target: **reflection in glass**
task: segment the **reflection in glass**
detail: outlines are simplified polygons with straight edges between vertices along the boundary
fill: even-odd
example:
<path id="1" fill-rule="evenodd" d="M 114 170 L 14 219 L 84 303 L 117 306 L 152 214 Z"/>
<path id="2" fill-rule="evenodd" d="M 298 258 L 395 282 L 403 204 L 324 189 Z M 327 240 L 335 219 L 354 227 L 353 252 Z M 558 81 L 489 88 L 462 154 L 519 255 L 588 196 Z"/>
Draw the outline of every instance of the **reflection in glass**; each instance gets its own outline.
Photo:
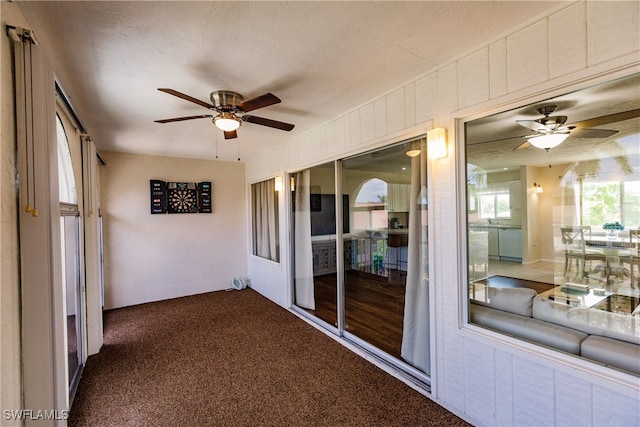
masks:
<path id="1" fill-rule="evenodd" d="M 624 363 L 618 351 L 610 353 L 603 347 L 595 351 L 583 336 L 571 336 L 576 331 L 609 340 L 622 351 L 635 351 L 640 318 L 631 314 L 640 312 L 640 270 L 635 267 L 640 255 L 632 237 L 640 226 L 640 111 L 638 105 L 639 74 L 627 77 L 466 123 L 467 246 L 470 321 L 495 330 L 590 359 L 640 375 L 640 368 Z M 518 321 L 513 315 L 537 318 L 551 324 L 569 328 L 562 339 L 550 339 L 551 333 L 532 334 L 529 328 L 511 329 Z M 544 151 L 522 142 L 543 131 L 547 122 L 557 125 L 556 131 L 568 135 L 561 144 Z M 548 112 L 551 117 L 539 118 L 540 111 Z M 518 312 L 519 304 L 532 309 Z M 542 193 L 535 191 L 539 185 L 545 189 Z"/>

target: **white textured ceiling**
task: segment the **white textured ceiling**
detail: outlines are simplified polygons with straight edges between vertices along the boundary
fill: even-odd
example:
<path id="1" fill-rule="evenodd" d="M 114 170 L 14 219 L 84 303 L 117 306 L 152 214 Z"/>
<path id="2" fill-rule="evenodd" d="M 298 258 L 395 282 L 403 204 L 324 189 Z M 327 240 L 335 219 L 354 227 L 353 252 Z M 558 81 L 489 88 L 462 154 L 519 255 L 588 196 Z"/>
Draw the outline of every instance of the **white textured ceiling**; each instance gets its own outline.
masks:
<path id="1" fill-rule="evenodd" d="M 238 132 L 240 154 L 244 159 L 311 129 L 442 64 L 452 58 L 504 33 L 509 29 L 556 6 L 557 2 L 525 1 L 363 2 L 166 2 L 29 1 L 17 3 L 42 45 L 49 54 L 61 82 L 89 132 L 101 150 L 195 158 L 216 158 L 216 132 L 210 120 L 204 119 L 158 125 L 153 120 L 208 113 L 203 107 L 158 91 L 158 87 L 168 87 L 208 102 L 210 91 L 224 89 L 239 92 L 247 99 L 270 91 L 282 99 L 282 103 L 251 112 L 255 115 L 296 124 L 295 129 L 289 133 L 245 122 Z M 218 134 L 218 155 L 221 160 L 236 160 L 238 148 L 236 140 L 226 141 Z"/>

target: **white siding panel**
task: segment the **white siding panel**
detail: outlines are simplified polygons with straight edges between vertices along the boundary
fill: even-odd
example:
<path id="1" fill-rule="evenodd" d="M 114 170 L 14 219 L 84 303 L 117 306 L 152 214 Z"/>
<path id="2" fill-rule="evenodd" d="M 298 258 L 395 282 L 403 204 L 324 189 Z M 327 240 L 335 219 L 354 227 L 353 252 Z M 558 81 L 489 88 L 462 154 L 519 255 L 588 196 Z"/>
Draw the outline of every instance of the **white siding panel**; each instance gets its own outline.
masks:
<path id="1" fill-rule="evenodd" d="M 359 112 L 360 116 L 360 142 L 364 142 L 372 140 L 374 137 L 374 123 L 375 119 L 374 104 L 370 103 L 360 108 Z"/>
<path id="2" fill-rule="evenodd" d="M 443 356 L 444 372 L 444 376 L 441 387 L 443 389 L 441 397 L 456 408 L 465 408 L 465 395 L 467 391 L 465 384 L 464 370 L 464 366 L 469 358 L 473 357 L 473 355 L 469 355 L 464 352 L 464 341 L 461 337 L 457 337 L 451 333 L 453 328 L 445 328 L 447 337 L 450 335 L 452 339 L 446 339 L 444 348 L 441 349 Z"/>
<path id="3" fill-rule="evenodd" d="M 445 67 L 438 71 L 438 117 L 441 118 L 448 117 L 451 112 L 458 110 L 458 96 L 457 91 L 458 87 L 457 62 Z M 440 123 L 438 120 L 438 123 L 434 123 L 434 126 L 447 126 L 449 123 Z"/>
<path id="4" fill-rule="evenodd" d="M 471 393 L 465 393 L 465 411 L 474 417 L 486 421 L 494 419 L 494 407 L 496 400 L 495 390 L 494 357 L 494 353 L 493 349 L 483 344 L 477 343 L 471 340 L 466 340 L 464 348 L 465 354 L 472 355 L 468 359 L 464 367 L 465 375 L 465 385 L 467 390 L 476 390 Z"/>
<path id="5" fill-rule="evenodd" d="M 491 99 L 507 94 L 507 47 L 506 39 L 502 39 L 489 46 L 490 92 Z"/>
<path id="6" fill-rule="evenodd" d="M 503 351 L 495 351 L 495 386 L 496 408 L 495 420 L 497 426 L 507 426 L 514 425 L 513 400 L 514 387 L 513 380 L 513 356 Z"/>
<path id="7" fill-rule="evenodd" d="M 349 147 L 359 144 L 361 139 L 360 132 L 360 114 L 358 110 L 357 110 L 349 114 L 350 124 L 349 122 L 350 130 L 350 141 L 348 141 Z"/>
<path id="8" fill-rule="evenodd" d="M 549 69 L 551 78 L 561 76 L 584 68 L 587 63 L 587 38 L 586 3 L 578 3 L 553 15 L 549 19 Z"/>
<path id="9" fill-rule="evenodd" d="M 591 384 L 586 381 L 580 380 L 572 376 L 561 373 L 557 373 L 555 378 L 556 384 L 556 425 L 576 425 L 587 426 L 591 424 L 592 415 L 591 413 L 592 401 Z"/>
<path id="10" fill-rule="evenodd" d="M 598 426 L 640 426 L 640 394 L 633 397 L 625 396 L 610 389 L 594 385 L 593 388 L 593 425 Z"/>
<path id="11" fill-rule="evenodd" d="M 401 88 L 387 95 L 386 100 L 387 121 L 388 129 L 387 128 L 388 133 L 392 133 L 404 129 L 406 120 L 405 107 L 405 89 Z"/>
<path id="12" fill-rule="evenodd" d="M 325 148 L 325 155 L 328 155 L 336 153 L 336 130 L 335 121 L 332 121 L 325 125 L 323 129 L 323 133 L 322 142 Z"/>
<path id="13" fill-rule="evenodd" d="M 386 96 L 375 101 L 374 106 L 374 135 L 376 138 L 384 136 L 388 133 L 387 118 L 387 107 Z"/>
<path id="14" fill-rule="evenodd" d="M 459 104 L 461 108 L 480 103 L 489 99 L 490 88 L 489 71 L 489 49 L 485 48 L 459 61 Z"/>
<path id="15" fill-rule="evenodd" d="M 412 83 L 405 86 L 404 90 L 405 110 L 405 127 L 408 128 L 414 126 L 416 123 L 416 98 L 415 85 L 416 84 Z"/>
<path id="16" fill-rule="evenodd" d="M 547 20 L 542 20 L 512 35 L 507 38 L 507 61 L 508 83 L 508 91 L 511 92 L 548 80 L 548 47 Z"/>
<path id="17" fill-rule="evenodd" d="M 345 117 L 341 116 L 334 121 L 335 135 L 335 146 L 337 152 L 342 152 L 345 147 Z"/>
<path id="18" fill-rule="evenodd" d="M 595 65 L 620 56 L 638 51 L 640 47 L 640 24 L 639 16 L 640 2 L 635 1 L 627 2 L 587 2 L 588 33 L 589 65 Z"/>
<path id="19" fill-rule="evenodd" d="M 437 85 L 437 73 L 433 73 L 420 79 L 415 82 L 415 107 L 416 123 L 421 123 L 434 118 L 437 116 L 437 102 L 438 98 Z"/>
<path id="20" fill-rule="evenodd" d="M 514 358 L 513 363 L 514 403 L 514 425 L 521 426 L 548 426 L 555 425 L 555 396 L 554 371 L 548 368 L 521 358 Z"/>

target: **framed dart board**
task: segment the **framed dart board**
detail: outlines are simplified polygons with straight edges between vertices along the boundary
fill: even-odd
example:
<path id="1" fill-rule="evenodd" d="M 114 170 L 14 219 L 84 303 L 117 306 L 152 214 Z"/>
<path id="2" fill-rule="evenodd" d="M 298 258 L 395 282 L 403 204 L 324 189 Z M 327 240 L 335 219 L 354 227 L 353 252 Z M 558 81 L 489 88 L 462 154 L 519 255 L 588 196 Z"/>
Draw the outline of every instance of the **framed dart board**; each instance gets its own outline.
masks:
<path id="1" fill-rule="evenodd" d="M 212 213 L 212 187 L 210 181 L 197 183 L 185 182 L 167 182 L 159 180 L 150 180 L 151 202 L 151 214 L 170 213 L 168 214 L 185 213 Z"/>

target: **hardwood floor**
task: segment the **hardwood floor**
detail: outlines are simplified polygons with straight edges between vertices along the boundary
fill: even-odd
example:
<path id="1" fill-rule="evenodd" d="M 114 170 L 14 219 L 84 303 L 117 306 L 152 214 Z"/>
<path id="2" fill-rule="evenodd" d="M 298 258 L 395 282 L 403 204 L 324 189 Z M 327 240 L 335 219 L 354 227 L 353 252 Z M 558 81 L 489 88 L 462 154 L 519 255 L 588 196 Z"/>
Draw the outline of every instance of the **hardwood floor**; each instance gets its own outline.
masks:
<path id="1" fill-rule="evenodd" d="M 345 303 L 345 329 L 351 333 L 373 345 L 396 358 L 400 358 L 400 352 L 402 336 L 405 291 L 404 280 L 405 275 L 393 270 L 390 278 L 351 270 L 346 272 L 345 281 L 346 298 Z M 316 310 L 306 310 L 329 324 L 337 325 L 336 290 L 336 274 L 319 276 L 314 277 Z"/>

